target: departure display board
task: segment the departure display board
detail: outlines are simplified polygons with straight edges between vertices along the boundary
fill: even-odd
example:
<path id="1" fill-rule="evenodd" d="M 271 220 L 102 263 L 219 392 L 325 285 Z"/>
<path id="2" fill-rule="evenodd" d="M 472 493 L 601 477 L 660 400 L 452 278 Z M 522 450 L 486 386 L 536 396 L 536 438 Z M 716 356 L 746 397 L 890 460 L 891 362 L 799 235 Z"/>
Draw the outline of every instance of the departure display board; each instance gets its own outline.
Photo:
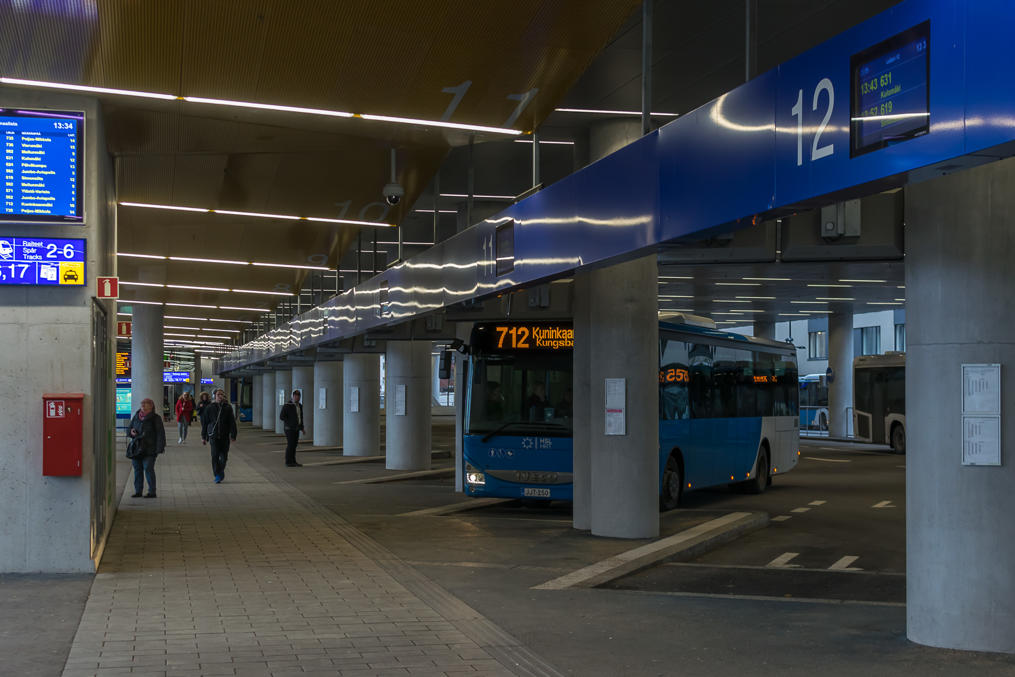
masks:
<path id="1" fill-rule="evenodd" d="M 929 89 L 929 22 L 925 22 L 851 57 L 851 157 L 856 156 L 925 134 L 930 130 Z"/>
<path id="2" fill-rule="evenodd" d="M 85 239 L 80 239 L 0 236 L 0 285 L 58 285 L 81 286 L 85 285 Z"/>
<path id="3" fill-rule="evenodd" d="M 131 353 L 124 351 L 117 351 L 115 361 L 115 375 L 118 377 L 125 377 L 129 380 L 131 376 Z"/>
<path id="4" fill-rule="evenodd" d="M 190 372 L 186 371 L 164 371 L 163 383 L 190 383 Z"/>
<path id="5" fill-rule="evenodd" d="M 472 338 L 473 347 L 485 352 L 494 352 L 501 351 L 514 352 L 547 351 L 551 352 L 572 350 L 574 346 L 574 333 L 571 323 L 565 322 L 505 322 L 501 323 L 479 324 L 474 327 Z"/>
<path id="6" fill-rule="evenodd" d="M 0 109 L 0 132 L 3 160 L 3 190 L 0 202 L 0 220 L 66 223 L 83 223 L 82 159 L 84 118 L 81 112 L 44 111 L 13 109 Z"/>

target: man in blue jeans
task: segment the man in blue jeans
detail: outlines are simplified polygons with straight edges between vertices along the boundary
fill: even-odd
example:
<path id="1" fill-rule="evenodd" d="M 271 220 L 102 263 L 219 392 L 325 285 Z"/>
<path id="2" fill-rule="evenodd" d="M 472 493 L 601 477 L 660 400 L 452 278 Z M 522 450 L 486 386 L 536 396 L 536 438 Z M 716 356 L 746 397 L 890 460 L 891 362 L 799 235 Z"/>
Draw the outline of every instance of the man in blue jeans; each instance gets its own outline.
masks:
<path id="1" fill-rule="evenodd" d="M 216 389 L 215 394 L 215 402 L 207 406 L 202 413 L 202 441 L 211 445 L 211 458 L 215 483 L 221 483 L 224 479 L 225 466 L 227 462 L 230 440 L 235 442 L 237 435 L 237 427 L 234 412 L 222 389 Z"/>

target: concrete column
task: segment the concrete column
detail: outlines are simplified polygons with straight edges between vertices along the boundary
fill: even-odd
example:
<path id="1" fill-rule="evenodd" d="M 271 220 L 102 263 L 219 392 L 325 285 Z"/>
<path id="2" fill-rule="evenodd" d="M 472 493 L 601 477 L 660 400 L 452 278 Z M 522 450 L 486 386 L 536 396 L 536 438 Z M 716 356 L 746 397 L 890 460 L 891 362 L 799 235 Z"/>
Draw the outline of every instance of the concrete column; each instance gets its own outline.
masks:
<path id="1" fill-rule="evenodd" d="M 415 470 L 428 470 L 431 466 L 431 364 L 431 341 L 388 341 L 386 355 L 386 394 L 385 417 L 386 424 L 385 441 L 387 469 Z"/>
<path id="2" fill-rule="evenodd" d="M 906 388 L 907 447 L 913 462 L 907 463 L 907 635 L 914 642 L 945 648 L 1015 653 L 1015 546 L 1010 519 L 1015 513 L 1015 429 L 1009 423 L 1015 419 L 1015 342 L 1015 299 L 1011 271 L 1015 253 L 1015 162 L 1009 159 L 906 187 L 906 319 L 907 323 Z M 1001 466 L 962 466 L 962 393 L 961 364 L 1001 363 Z"/>
<path id="3" fill-rule="evenodd" d="M 343 442 L 343 363 L 339 361 L 317 361 L 313 367 L 315 404 L 313 446 L 341 446 Z M 323 401 L 320 396 L 323 389 L 325 395 Z"/>
<path id="4" fill-rule="evenodd" d="M 771 320 L 755 320 L 753 324 L 753 336 L 757 338 L 763 338 L 771 340 L 776 340 L 775 322 Z"/>
<path id="5" fill-rule="evenodd" d="M 315 410 L 314 369 L 312 365 L 293 367 L 292 376 L 291 390 L 301 390 L 301 402 L 303 406 L 304 437 L 311 440 L 314 435 Z"/>
<path id="6" fill-rule="evenodd" d="M 275 372 L 263 372 L 261 379 L 262 384 L 261 397 L 262 406 L 261 404 L 262 428 L 270 432 L 275 430 Z"/>
<path id="7" fill-rule="evenodd" d="M 201 380 L 203 377 L 202 363 L 199 355 L 195 356 L 194 367 L 192 374 L 192 380 L 193 386 L 192 395 L 196 403 L 201 391 Z"/>
<path id="8" fill-rule="evenodd" d="M 258 374 L 253 376 L 252 381 L 251 401 L 252 403 L 252 425 L 256 428 L 262 428 L 263 424 L 262 403 L 262 375 Z"/>
<path id="9" fill-rule="evenodd" d="M 593 535 L 627 538 L 652 538 L 659 534 L 658 344 L 657 263 L 655 254 L 588 273 L 589 330 L 583 338 L 576 335 L 576 343 L 582 339 L 588 344 L 590 393 L 588 414 L 575 408 L 575 430 L 589 428 L 590 468 L 590 528 Z M 606 379 L 623 379 L 625 431 L 619 435 L 606 435 Z"/>
<path id="10" fill-rule="evenodd" d="M 592 303 L 589 271 L 579 271 L 574 275 L 573 292 L 573 324 L 575 335 L 575 343 L 573 351 L 573 479 L 573 527 L 582 531 L 591 529 L 591 460 L 590 446 L 591 432 L 590 423 L 592 419 L 590 388 L 591 345 L 590 316 Z"/>
<path id="11" fill-rule="evenodd" d="M 843 438 L 847 436 L 851 426 L 851 417 L 853 394 L 853 378 L 852 374 L 853 352 L 852 332 L 853 328 L 853 314 L 849 311 L 839 311 L 829 315 L 828 348 L 828 364 L 832 371 L 832 378 L 828 384 L 829 436 L 835 438 Z"/>
<path id="12" fill-rule="evenodd" d="M 343 405 L 343 454 L 347 456 L 373 456 L 380 455 L 379 429 L 380 415 L 379 392 L 379 355 L 363 353 L 347 355 L 343 362 L 343 385 L 345 394 Z"/>
<path id="13" fill-rule="evenodd" d="M 273 412 L 274 431 L 278 434 L 284 434 L 284 424 L 280 419 L 281 409 L 284 404 L 289 401 L 292 389 L 292 370 L 277 370 L 275 373 L 275 387 L 273 397 Z"/>
<path id="14" fill-rule="evenodd" d="M 131 386 L 132 412 L 139 410 L 142 399 L 149 398 L 155 402 L 155 410 L 160 416 L 163 412 L 163 373 L 164 369 L 163 326 L 163 307 L 150 305 L 133 305 L 132 311 L 131 362 Z M 171 408 L 176 402 L 170 402 Z"/>

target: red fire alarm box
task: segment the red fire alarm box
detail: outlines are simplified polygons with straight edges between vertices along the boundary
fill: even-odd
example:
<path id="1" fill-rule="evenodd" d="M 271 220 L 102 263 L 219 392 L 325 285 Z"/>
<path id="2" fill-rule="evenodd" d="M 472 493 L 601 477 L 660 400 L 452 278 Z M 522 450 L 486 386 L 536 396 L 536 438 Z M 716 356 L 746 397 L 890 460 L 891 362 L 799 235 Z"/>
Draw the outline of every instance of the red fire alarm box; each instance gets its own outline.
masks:
<path id="1" fill-rule="evenodd" d="M 83 405 L 84 393 L 67 393 L 63 394 L 43 394 L 43 476 L 80 476 L 82 472 L 83 422 Z"/>

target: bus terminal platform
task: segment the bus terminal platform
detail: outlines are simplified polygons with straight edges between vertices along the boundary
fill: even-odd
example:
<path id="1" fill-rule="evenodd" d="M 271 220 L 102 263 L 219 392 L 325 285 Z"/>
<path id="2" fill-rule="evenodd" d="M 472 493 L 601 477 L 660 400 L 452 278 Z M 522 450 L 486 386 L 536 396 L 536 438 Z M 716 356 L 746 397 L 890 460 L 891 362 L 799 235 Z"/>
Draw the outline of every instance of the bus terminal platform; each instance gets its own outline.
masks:
<path id="1" fill-rule="evenodd" d="M 447 423 L 434 426 L 434 473 L 401 481 L 374 482 L 399 471 L 385 471 L 381 462 L 350 463 L 335 449 L 298 449 L 303 468 L 286 468 L 282 462 L 283 437 L 243 425 L 229 455 L 225 483 L 213 484 L 207 450 L 194 435 L 183 445 L 170 444 L 157 463 L 158 499 L 130 499 L 129 466 L 120 458 L 119 479 L 125 488 L 107 548 L 96 577 L 0 576 L 0 650 L 7 675 L 91 675 L 856 675 L 1015 675 L 1015 659 L 1005 655 L 936 650 L 906 641 L 904 605 L 663 593 L 589 587 L 546 587 L 546 583 L 648 543 L 591 537 L 572 529 L 567 511 L 505 503 L 462 512 L 455 510 L 470 501 L 450 488 Z M 681 533 L 721 514 L 711 510 L 676 510 L 662 516 L 663 537 Z"/>

